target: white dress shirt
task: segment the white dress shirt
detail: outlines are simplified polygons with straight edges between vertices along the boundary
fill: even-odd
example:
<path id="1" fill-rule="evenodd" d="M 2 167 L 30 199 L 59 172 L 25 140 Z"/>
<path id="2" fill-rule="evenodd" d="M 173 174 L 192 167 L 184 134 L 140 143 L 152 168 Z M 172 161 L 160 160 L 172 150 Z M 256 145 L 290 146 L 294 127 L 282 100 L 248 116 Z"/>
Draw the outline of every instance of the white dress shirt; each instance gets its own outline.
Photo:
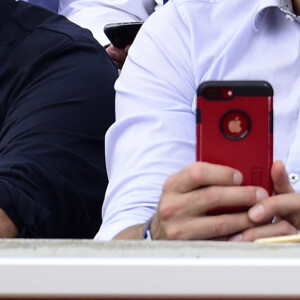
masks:
<path id="1" fill-rule="evenodd" d="M 116 122 L 109 130 L 106 137 L 106 149 L 108 173 L 110 181 L 103 208 L 103 224 L 95 239 L 109 240 L 122 230 L 132 225 L 145 222 L 155 213 L 163 184 L 167 177 L 195 161 L 195 96 L 198 85 L 205 80 L 265 80 L 271 83 L 274 89 L 274 159 L 281 159 L 285 164 L 294 188 L 300 193 L 300 124 L 299 119 L 300 97 L 300 25 L 293 13 L 290 1 L 271 0 L 171 0 L 161 9 L 151 16 L 143 26 L 132 47 L 116 85 Z"/>
<path id="2" fill-rule="evenodd" d="M 103 45 L 105 45 L 110 43 L 103 31 L 104 26 L 109 23 L 128 22 L 146 20 L 158 7 L 162 5 L 163 0 L 86 0 L 60 0 L 59 12 L 77 24 L 92 31 L 95 38 Z"/>

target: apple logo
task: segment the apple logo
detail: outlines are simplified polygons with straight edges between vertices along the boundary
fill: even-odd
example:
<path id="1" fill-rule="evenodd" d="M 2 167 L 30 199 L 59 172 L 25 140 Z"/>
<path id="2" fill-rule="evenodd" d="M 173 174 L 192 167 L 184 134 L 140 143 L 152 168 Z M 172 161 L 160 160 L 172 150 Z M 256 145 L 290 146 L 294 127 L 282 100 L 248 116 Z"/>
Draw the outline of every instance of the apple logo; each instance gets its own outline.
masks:
<path id="1" fill-rule="evenodd" d="M 246 137 L 250 131 L 251 127 L 251 121 L 248 115 L 248 114 L 243 111 L 234 109 L 236 110 L 231 110 L 226 112 L 222 117 L 220 121 L 219 126 L 220 129 L 222 134 L 227 138 L 231 140 L 238 140 L 242 139 Z"/>
<path id="2" fill-rule="evenodd" d="M 240 133 L 242 130 L 241 123 L 241 119 L 240 121 L 239 116 L 236 116 L 235 119 L 228 122 L 228 126 L 229 132 L 234 133 Z"/>

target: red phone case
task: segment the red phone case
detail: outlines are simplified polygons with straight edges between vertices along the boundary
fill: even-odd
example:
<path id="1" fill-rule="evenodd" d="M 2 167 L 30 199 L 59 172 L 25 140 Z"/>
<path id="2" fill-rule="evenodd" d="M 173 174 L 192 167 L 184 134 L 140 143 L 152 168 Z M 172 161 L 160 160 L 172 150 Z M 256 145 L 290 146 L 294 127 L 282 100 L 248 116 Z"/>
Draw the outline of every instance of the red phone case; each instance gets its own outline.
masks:
<path id="1" fill-rule="evenodd" d="M 207 81 L 200 85 L 197 92 L 197 160 L 202 161 L 230 166 L 241 171 L 244 178 L 243 185 L 256 185 L 264 187 L 272 195 L 272 184 L 270 176 L 270 170 L 273 158 L 273 90 L 270 84 L 264 81 Z"/>

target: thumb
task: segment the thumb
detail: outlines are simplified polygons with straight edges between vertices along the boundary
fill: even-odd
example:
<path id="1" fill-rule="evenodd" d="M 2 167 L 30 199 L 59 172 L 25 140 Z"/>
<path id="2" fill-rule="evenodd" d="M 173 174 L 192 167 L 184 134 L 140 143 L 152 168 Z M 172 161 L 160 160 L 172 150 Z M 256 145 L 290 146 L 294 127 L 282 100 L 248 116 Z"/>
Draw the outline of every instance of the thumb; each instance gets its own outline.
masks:
<path id="1" fill-rule="evenodd" d="M 282 161 L 278 160 L 273 163 L 271 170 L 271 176 L 273 183 L 274 190 L 275 194 L 294 193 L 294 190 L 290 184 L 289 178 L 284 165 Z"/>

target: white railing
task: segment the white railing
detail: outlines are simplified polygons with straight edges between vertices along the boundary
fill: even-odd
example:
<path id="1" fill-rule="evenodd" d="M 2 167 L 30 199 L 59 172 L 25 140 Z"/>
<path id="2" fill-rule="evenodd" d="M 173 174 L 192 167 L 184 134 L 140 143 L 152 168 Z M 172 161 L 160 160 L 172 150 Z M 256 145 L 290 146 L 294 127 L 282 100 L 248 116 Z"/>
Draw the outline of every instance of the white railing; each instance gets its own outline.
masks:
<path id="1" fill-rule="evenodd" d="M 275 244 L 265 245 L 249 243 L 203 242 L 118 242 L 98 242 L 90 240 L 2 240 L 0 244 L 0 299 L 8 298 L 13 299 L 124 299 L 234 299 L 290 299 L 300 298 L 300 244 Z"/>

